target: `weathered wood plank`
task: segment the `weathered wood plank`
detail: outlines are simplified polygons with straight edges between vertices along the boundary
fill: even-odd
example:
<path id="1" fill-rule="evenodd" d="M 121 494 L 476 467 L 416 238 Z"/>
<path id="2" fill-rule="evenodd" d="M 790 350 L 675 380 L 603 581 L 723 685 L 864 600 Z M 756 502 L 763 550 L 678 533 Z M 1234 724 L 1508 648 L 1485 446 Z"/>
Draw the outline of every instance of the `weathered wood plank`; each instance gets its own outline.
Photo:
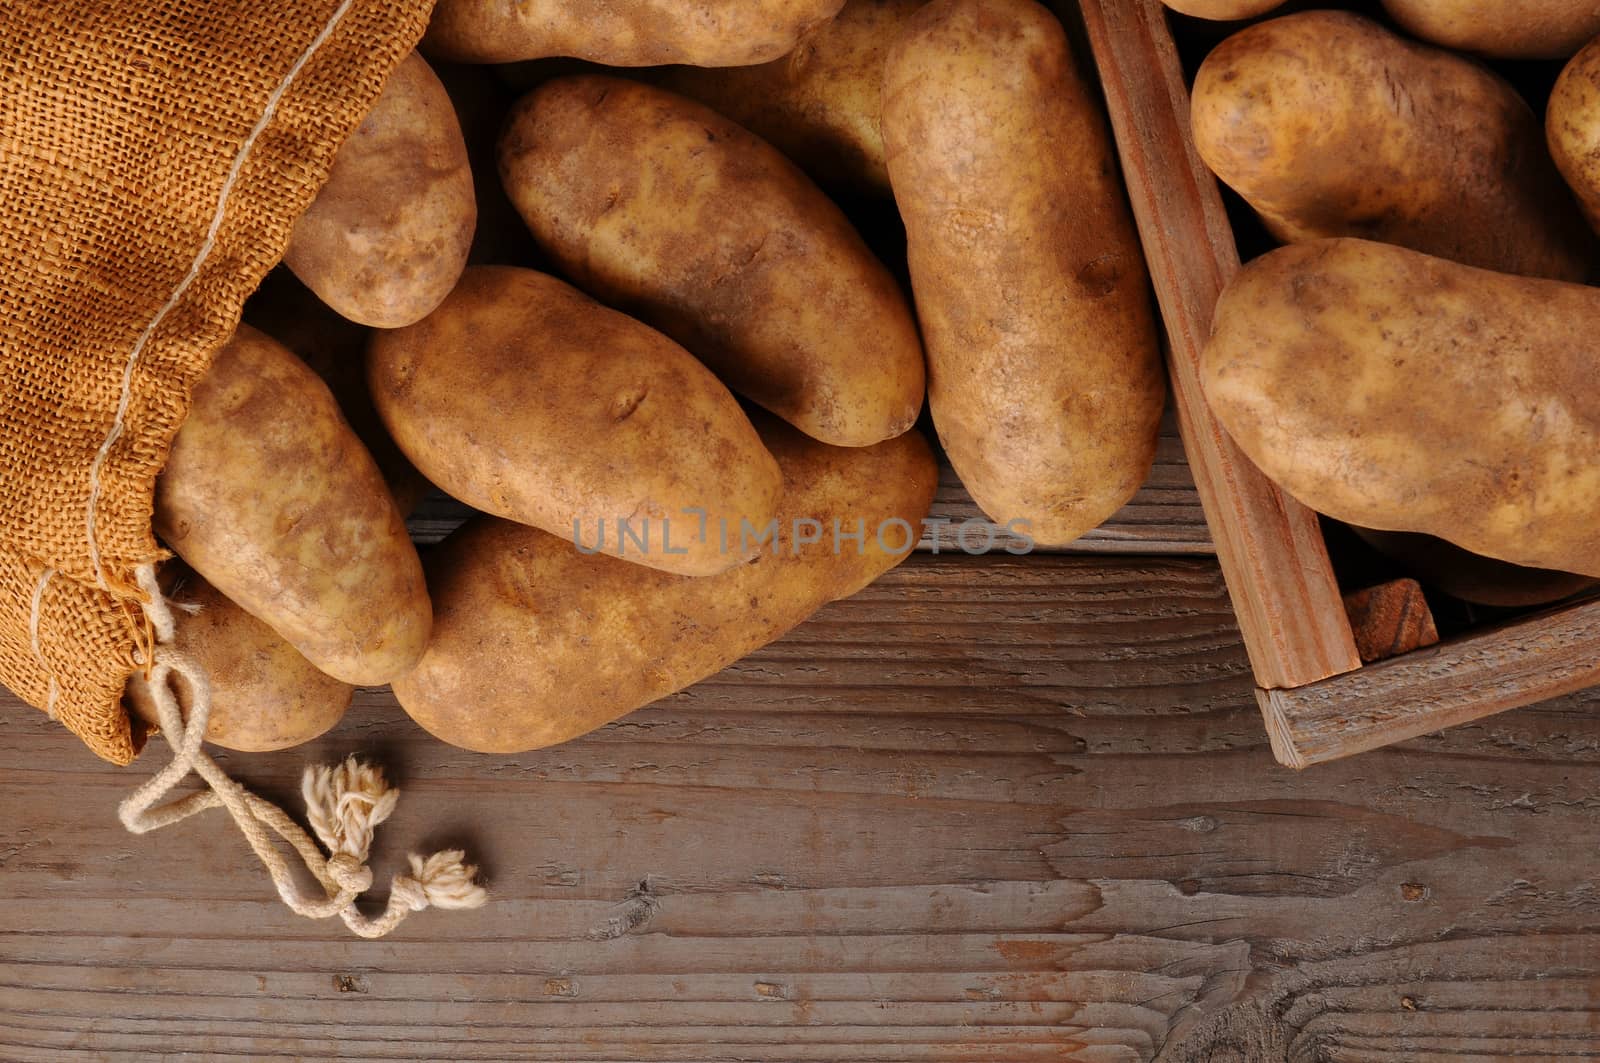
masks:
<path id="1" fill-rule="evenodd" d="M 405 849 L 464 844 L 483 862 L 495 901 L 478 913 L 421 913 L 389 940 L 368 943 L 283 912 L 240 839 L 215 815 L 138 839 L 115 824 L 115 802 L 158 764 L 160 745 L 126 771 L 97 762 L 39 713 L 7 704 L 0 725 L 0 1059 L 25 1060 L 281 1059 L 643 1061 L 1350 1060 L 1573 1058 L 1600 1054 L 1600 896 L 1594 889 L 1593 814 L 1600 801 L 1600 700 L 1572 697 L 1299 774 L 1274 765 L 1253 706 L 1248 669 L 1215 565 L 1196 561 L 920 557 L 731 670 L 575 743 L 519 757 L 487 757 L 446 748 L 416 731 L 382 692 L 364 692 L 344 725 L 306 752 L 319 760 L 366 748 L 380 754 L 406 792 L 378 839 L 380 881 Z M 229 766 L 268 795 L 292 801 L 302 754 L 227 756 Z"/>

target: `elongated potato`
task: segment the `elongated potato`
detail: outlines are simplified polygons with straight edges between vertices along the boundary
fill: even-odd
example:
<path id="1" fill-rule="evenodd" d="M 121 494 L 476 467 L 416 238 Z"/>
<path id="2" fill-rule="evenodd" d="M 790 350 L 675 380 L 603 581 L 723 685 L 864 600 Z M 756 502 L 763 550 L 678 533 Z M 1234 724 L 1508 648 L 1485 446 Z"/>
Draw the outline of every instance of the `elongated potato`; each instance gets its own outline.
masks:
<path id="1" fill-rule="evenodd" d="M 1600 39 L 1581 50 L 1564 69 L 1552 91 L 1546 114 L 1546 134 L 1551 154 L 1560 172 L 1576 195 L 1591 228 L 1600 233 Z"/>
<path id="2" fill-rule="evenodd" d="M 765 62 L 789 53 L 808 31 L 835 15 L 844 0 L 439 0 L 422 46 L 429 56 L 458 62 L 497 63 L 553 57 L 573 57 L 617 68 L 681 63 L 699 66 L 739 66 Z"/>
<path id="3" fill-rule="evenodd" d="M 869 448 L 833 448 L 766 418 L 761 433 L 780 464 L 787 485 L 772 546 L 748 563 L 705 579 L 689 579 L 578 551 L 561 537 L 484 517 L 455 532 L 429 559 L 430 579 L 440 612 L 434 639 L 418 668 L 394 685 L 397 699 L 418 723 L 445 742 L 483 752 L 509 752 L 543 747 L 576 737 L 718 671 L 792 628 L 827 602 L 853 594 L 906 556 L 931 501 L 938 473 L 930 448 L 915 431 Z"/>
<path id="4" fill-rule="evenodd" d="M 386 328 L 408 325 L 430 312 L 452 288 L 466 262 L 476 226 L 476 207 L 470 166 L 461 131 L 446 90 L 424 60 L 414 54 L 401 62 L 367 118 L 338 152 L 328 179 L 310 208 L 296 221 L 283 262 L 333 309 L 357 323 Z"/>
<path id="5" fill-rule="evenodd" d="M 1275 236 L 1287 243 L 1341 236 L 1380 240 L 1490 270 L 1579 281 L 1589 272 L 1594 245 L 1548 157 L 1539 121 L 1506 82 L 1470 60 L 1402 39 L 1370 20 L 1346 12 L 1312 11 L 1263 22 L 1231 36 L 1206 57 L 1194 84 L 1192 112 L 1196 147 L 1207 164 L 1252 205 Z"/>
<path id="6" fill-rule="evenodd" d="M 346 420 L 378 466 L 403 516 L 412 513 L 431 487 L 389 436 L 369 396 L 365 367 L 365 355 L 370 331 L 332 311 L 287 270 L 274 270 L 245 305 L 244 320 L 290 350 L 327 383 Z"/>
<path id="7" fill-rule="evenodd" d="M 155 492 L 155 528 L 167 544 L 219 591 L 270 626 L 317 667 L 336 678 L 355 685 L 381 685 L 407 670 L 419 658 L 430 634 L 431 612 L 419 559 L 380 472 L 342 417 L 326 384 L 282 346 L 249 326 L 241 326 L 194 391 L 191 412 L 177 435 Z"/>
<path id="8" fill-rule="evenodd" d="M 1549 59 L 1569 57 L 1600 32 L 1600 4 L 1594 0 L 1382 0 L 1389 15 L 1408 32 L 1442 46 L 1498 58 L 1519 59 Z"/>
<path id="9" fill-rule="evenodd" d="M 939 436 L 957 473 L 983 511 L 998 522 L 1026 521 L 1033 540 L 1048 545 L 1067 543 L 1106 520 L 1138 489 L 1152 466 L 1165 389 L 1144 265 L 1098 98 L 1074 66 L 1064 31 L 1053 15 L 1032 0 L 935 0 L 916 14 L 890 54 L 885 78 L 884 129 L 893 189 L 906 225 L 911 276 L 928 353 L 930 405 Z"/>
<path id="10" fill-rule="evenodd" d="M 1285 0 L 1163 0 L 1166 6 L 1181 13 L 1210 20 L 1225 21 L 1252 18 L 1282 6 Z"/>
<path id="11" fill-rule="evenodd" d="M 1355 528 L 1351 529 L 1378 552 L 1400 563 L 1416 579 L 1467 603 L 1504 608 L 1526 608 L 1554 603 L 1594 588 L 1600 581 L 1590 577 L 1542 569 L 1534 569 L 1479 556 L 1436 537 L 1408 532 L 1392 532 Z"/>
<path id="12" fill-rule="evenodd" d="M 263 622 L 257 620 L 193 573 L 185 573 L 166 591 L 173 604 L 176 627 L 173 646 L 195 663 L 208 680 L 212 699 L 205 740 L 231 750 L 254 752 L 291 748 L 322 735 L 340 721 L 351 701 L 355 688 L 321 672 Z M 153 698 L 142 673 L 129 679 L 124 701 L 139 717 L 152 726 L 159 724 Z M 189 690 L 185 684 L 178 689 L 179 702 L 187 718 Z"/>
<path id="13" fill-rule="evenodd" d="M 1297 245 L 1272 252 L 1246 267 L 1219 301 L 1213 335 L 1202 357 L 1205 393 L 1218 418 L 1251 459 L 1293 496 L 1320 512 L 1361 527 L 1436 535 L 1478 554 L 1526 566 L 1600 577 L 1600 291 L 1588 287 L 1488 272 L 1387 245 L 1347 239 Z"/>
<path id="14" fill-rule="evenodd" d="M 664 571 L 700 576 L 720 572 L 750 556 L 725 547 L 712 530 L 721 523 L 763 525 L 774 517 L 783 485 L 778 467 L 732 394 L 698 361 L 663 335 L 590 299 L 552 276 L 512 267 L 472 267 L 442 306 L 416 326 L 375 335 L 369 357 L 370 389 L 380 412 L 401 447 L 435 484 L 474 507 Z"/>
<path id="15" fill-rule="evenodd" d="M 857 193 L 887 196 L 890 192 L 881 125 L 881 101 L 884 64 L 889 47 L 909 16 L 927 0 L 849 0 L 836 18 L 807 35 L 790 54 L 762 65 L 722 68 L 679 66 L 662 71 L 654 83 L 704 103 L 773 145 L 824 186 Z"/>
<path id="16" fill-rule="evenodd" d="M 583 289 L 664 331 L 709 365 L 729 386 L 821 440 L 841 446 L 867 445 L 905 432 L 920 413 L 924 386 L 922 351 L 910 310 L 896 283 L 834 204 L 788 160 L 752 134 L 700 104 L 657 88 L 605 76 L 555 78 L 527 96 L 513 110 L 501 143 L 501 172 L 509 193 L 542 246 Z"/>

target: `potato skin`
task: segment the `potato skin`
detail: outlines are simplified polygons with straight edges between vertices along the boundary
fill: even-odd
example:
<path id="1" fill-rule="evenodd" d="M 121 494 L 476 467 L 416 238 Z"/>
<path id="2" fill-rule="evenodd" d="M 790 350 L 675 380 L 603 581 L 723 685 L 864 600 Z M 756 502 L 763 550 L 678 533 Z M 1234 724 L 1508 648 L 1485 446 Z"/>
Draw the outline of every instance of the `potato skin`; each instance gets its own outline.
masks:
<path id="1" fill-rule="evenodd" d="M 1389 17 L 1413 35 L 1448 48 L 1508 59 L 1552 59 L 1569 57 L 1600 32 L 1600 4 L 1594 0 L 1382 0 Z"/>
<path id="2" fill-rule="evenodd" d="M 1390 532 L 1352 527 L 1353 532 L 1380 553 L 1403 565 L 1414 578 L 1464 602 L 1499 608 L 1530 608 L 1554 603 L 1598 586 L 1596 579 L 1575 574 L 1523 567 L 1472 553 L 1436 537 L 1407 532 Z"/>
<path id="3" fill-rule="evenodd" d="M 1255 17 L 1282 6 L 1285 0 L 1163 0 L 1166 6 L 1181 13 L 1195 17 L 1218 21 L 1240 20 Z"/>
<path id="4" fill-rule="evenodd" d="M 822 441 L 845 446 L 868 445 L 907 431 L 920 412 L 924 389 L 923 353 L 909 306 L 895 281 L 834 204 L 790 162 L 757 137 L 698 103 L 653 87 L 601 75 L 554 78 L 513 107 L 500 147 L 501 173 L 509 193 L 543 248 L 581 288 L 663 331 L 705 362 L 732 388 Z"/>
<path id="5" fill-rule="evenodd" d="M 1191 100 L 1195 145 L 1207 165 L 1251 204 L 1275 236 L 1287 243 L 1346 236 L 1391 243 L 1483 268 L 1554 279 L 1583 280 L 1589 272 L 1594 245 L 1548 158 L 1538 120 L 1509 84 L 1470 60 L 1404 40 L 1370 20 L 1347 12 L 1314 11 L 1277 18 L 1242 30 L 1214 49 L 1198 71 Z"/>
<path id="6" fill-rule="evenodd" d="M 788 55 L 761 65 L 728 68 L 670 67 L 653 79 L 655 84 L 703 103 L 767 141 L 827 188 L 874 196 L 890 196 L 881 123 L 881 93 L 886 52 L 908 18 L 928 0 L 849 0 L 836 18 L 806 35 Z"/>
<path id="7" fill-rule="evenodd" d="M 369 383 L 375 404 L 401 447 L 445 492 L 483 511 L 538 527 L 571 542 L 578 531 L 585 545 L 666 571 L 701 577 L 723 571 L 749 556 L 722 548 L 716 533 L 702 537 L 697 508 L 713 529 L 719 521 L 765 523 L 774 516 L 783 485 L 778 468 L 733 395 L 693 356 L 649 327 L 602 306 L 555 278 L 528 269 L 471 267 L 442 306 L 414 327 L 375 334 L 369 354 Z M 620 535 L 623 519 L 637 524 L 647 540 L 644 548 Z M 670 553 L 659 536 L 670 534 Z"/>
<path id="8" fill-rule="evenodd" d="M 336 155 L 328 180 L 309 209 L 295 224 L 283 262 L 332 309 L 358 323 L 386 329 L 410 324 L 429 313 L 450 291 L 464 266 L 473 240 L 477 210 L 467 152 L 452 103 L 438 78 L 419 55 L 411 54 L 399 65 L 371 112 Z"/>
<path id="9" fill-rule="evenodd" d="M 431 485 L 403 454 L 388 434 L 371 400 L 366 380 L 365 357 L 370 330 L 335 313 L 286 269 L 279 269 L 270 274 L 244 307 L 244 320 L 284 346 L 322 378 L 338 403 L 340 411 L 380 469 L 402 515 L 410 515 L 428 493 Z"/>
<path id="10" fill-rule="evenodd" d="M 762 436 L 782 467 L 787 489 L 779 511 L 780 547 L 715 577 L 688 579 L 573 549 L 570 543 L 537 530 L 483 517 L 455 532 L 428 560 L 439 612 L 435 637 L 419 667 L 394 685 L 398 701 L 419 724 L 446 742 L 480 752 L 510 752 L 545 747 L 583 734 L 711 674 L 786 632 L 827 602 L 855 593 L 902 559 L 900 528 L 890 525 L 881 544 L 874 530 L 893 518 L 907 522 L 910 538 L 931 503 L 938 470 L 928 445 L 916 431 L 869 448 L 835 448 L 816 442 L 770 418 L 762 418 Z M 846 539 L 836 555 L 831 532 L 836 518 L 847 533 L 864 520 L 866 553 Z M 821 541 L 794 549 L 796 520 L 816 519 Z"/>
<path id="11" fill-rule="evenodd" d="M 763 63 L 787 54 L 808 31 L 836 14 L 844 0 L 439 0 L 421 48 L 431 57 L 462 62 L 495 63 L 569 56 L 618 68 L 678 63 L 717 67 Z"/>
<path id="12" fill-rule="evenodd" d="M 1600 232 L 1600 39 L 1581 50 L 1563 70 L 1552 91 L 1546 114 L 1546 134 L 1550 152 L 1559 171 L 1575 194 L 1591 228 Z"/>
<path id="13" fill-rule="evenodd" d="M 342 417 L 326 384 L 282 346 L 249 326 L 241 326 L 194 391 L 191 412 L 177 435 L 155 492 L 155 528 L 167 545 L 226 596 L 269 625 L 319 669 L 353 685 L 378 685 L 406 671 L 424 650 L 432 621 L 421 565 L 401 517 L 377 467 Z"/>
<path id="14" fill-rule="evenodd" d="M 1133 226 L 1098 98 L 1075 68 L 1064 31 L 1053 15 L 1031 0 L 935 0 L 917 13 L 891 51 L 886 70 L 883 123 L 893 189 L 906 225 L 910 271 L 929 361 L 929 398 L 935 425 L 950 461 L 979 506 L 995 521 L 1027 520 L 1029 535 L 1045 546 L 1069 543 L 1113 514 L 1143 484 L 1153 461 L 1165 387 L 1141 247 Z"/>
<path id="15" fill-rule="evenodd" d="M 235 751 L 260 752 L 291 748 L 320 736 L 339 722 L 349 706 L 355 688 L 321 672 L 263 622 L 257 620 L 193 573 L 184 573 L 167 593 L 174 605 L 175 629 L 173 647 L 194 662 L 210 683 L 212 703 L 205 736 L 207 742 Z M 126 687 L 125 704 L 149 725 L 159 726 L 158 712 L 142 674 L 134 674 Z M 180 706 L 187 712 L 189 705 L 186 686 L 178 687 Z"/>
<path id="16" fill-rule="evenodd" d="M 1250 458 L 1287 492 L 1316 510 L 1359 527 L 1432 534 L 1481 555 L 1525 566 L 1600 576 L 1600 390 L 1595 385 L 1600 356 L 1600 292 L 1585 286 L 1493 273 L 1376 242 L 1341 239 L 1281 248 L 1249 264 L 1223 293 L 1201 367 L 1204 390 L 1216 416 Z"/>

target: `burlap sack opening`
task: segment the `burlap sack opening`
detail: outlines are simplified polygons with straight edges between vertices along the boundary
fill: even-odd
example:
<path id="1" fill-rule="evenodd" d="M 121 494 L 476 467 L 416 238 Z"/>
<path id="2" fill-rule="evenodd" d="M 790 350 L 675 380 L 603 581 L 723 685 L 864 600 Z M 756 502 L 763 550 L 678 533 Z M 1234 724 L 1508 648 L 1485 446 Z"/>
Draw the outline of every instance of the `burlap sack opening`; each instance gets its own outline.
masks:
<path id="1" fill-rule="evenodd" d="M 421 37 L 433 0 L 6 0 L 0 7 L 0 443 L 0 681 L 29 703 L 51 713 L 109 762 L 130 763 L 141 744 L 119 702 L 127 676 L 151 660 L 152 637 L 135 571 L 163 556 L 151 530 L 153 484 L 187 408 L 192 388 L 239 320 L 242 303 L 284 252 L 292 226 L 326 179 L 334 154 L 374 103 L 390 73 Z"/>

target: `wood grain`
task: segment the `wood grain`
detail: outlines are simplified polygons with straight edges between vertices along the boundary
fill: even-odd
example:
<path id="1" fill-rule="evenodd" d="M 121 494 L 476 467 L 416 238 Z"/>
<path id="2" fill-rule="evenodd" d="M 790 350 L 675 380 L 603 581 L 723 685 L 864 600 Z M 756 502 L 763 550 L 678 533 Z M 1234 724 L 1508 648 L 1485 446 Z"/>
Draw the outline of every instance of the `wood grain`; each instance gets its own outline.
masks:
<path id="1" fill-rule="evenodd" d="M 1218 295 L 1240 266 L 1234 239 L 1215 181 L 1193 149 L 1185 78 L 1159 0 L 1082 0 L 1082 12 L 1101 77 L 1131 199 L 1169 338 L 1169 363 L 1181 430 L 1199 496 L 1209 521 L 1258 683 L 1267 688 L 1294 687 L 1356 669 L 1361 666 L 1315 514 L 1281 492 L 1242 454 L 1210 413 L 1200 387 L 1198 364 Z"/>
<path id="2" fill-rule="evenodd" d="M 1543 613 L 1442 645 L 1372 665 L 1354 673 L 1293 690 L 1261 691 L 1260 698 L 1275 751 L 1282 763 L 1296 768 L 1344 757 L 1600 684 L 1600 601 L 1589 601 Z"/>
<path id="3" fill-rule="evenodd" d="M 1103 525 L 1066 547 L 1054 549 L 1038 548 L 1040 552 L 1095 554 L 1186 555 L 1209 556 L 1215 552 L 1171 410 L 1167 413 L 1149 479 L 1131 501 Z M 941 461 L 941 478 L 925 531 L 917 547 L 918 551 L 951 555 L 1014 552 L 1026 549 L 1024 541 L 987 521 L 947 462 Z M 409 521 L 414 539 L 424 545 L 439 542 L 471 513 L 467 507 L 437 492 L 426 499 Z M 994 531 L 991 539 L 985 532 L 986 526 Z"/>
<path id="4" fill-rule="evenodd" d="M 116 826 L 114 804 L 160 763 L 159 745 L 130 770 L 101 764 L 41 714 L 8 703 L 0 712 L 0 1055 L 6 1061 L 308 1060 L 795 1061 L 1415 1061 L 1591 1058 L 1600 1053 L 1600 904 L 1591 839 L 1600 775 L 1600 701 L 1574 697 L 1299 774 L 1273 764 L 1252 699 L 1249 671 L 1215 564 L 1199 560 L 921 557 L 714 679 L 565 747 L 511 758 L 465 754 L 420 735 L 382 691 L 364 691 L 346 723 L 305 752 L 227 756 L 229 768 L 273 797 L 292 800 L 300 764 L 363 749 L 379 754 L 404 790 L 396 815 L 378 831 L 380 881 L 405 849 L 464 844 L 484 865 L 495 900 L 478 913 L 420 913 L 389 940 L 368 943 L 284 913 L 239 838 L 215 815 L 139 839 Z"/>

